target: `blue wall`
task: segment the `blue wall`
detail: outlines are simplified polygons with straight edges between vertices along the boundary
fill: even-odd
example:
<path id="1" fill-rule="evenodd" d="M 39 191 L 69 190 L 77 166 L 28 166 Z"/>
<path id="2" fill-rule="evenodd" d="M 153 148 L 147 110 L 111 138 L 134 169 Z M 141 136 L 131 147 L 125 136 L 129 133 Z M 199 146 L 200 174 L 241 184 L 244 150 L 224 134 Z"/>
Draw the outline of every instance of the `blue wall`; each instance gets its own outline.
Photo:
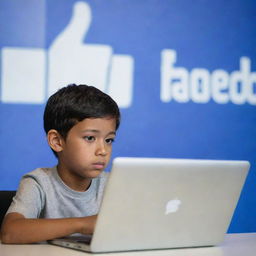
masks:
<path id="1" fill-rule="evenodd" d="M 113 156 L 129 156 L 249 160 L 251 164 L 251 169 L 230 227 L 229 232 L 256 232 L 256 181 L 254 156 L 256 151 L 256 33 L 256 2 L 251 0 L 210 1 L 166 0 L 149 0 L 145 1 L 131 0 L 95 0 L 80 2 L 72 0 L 0 0 L 0 7 L 0 90 L 0 189 L 16 189 L 21 175 L 35 168 L 54 165 L 56 160 L 47 145 L 43 128 L 42 116 L 45 102 L 49 95 L 60 87 L 73 82 L 95 85 L 113 96 L 120 105 L 122 113 L 122 122 L 114 148 Z"/>

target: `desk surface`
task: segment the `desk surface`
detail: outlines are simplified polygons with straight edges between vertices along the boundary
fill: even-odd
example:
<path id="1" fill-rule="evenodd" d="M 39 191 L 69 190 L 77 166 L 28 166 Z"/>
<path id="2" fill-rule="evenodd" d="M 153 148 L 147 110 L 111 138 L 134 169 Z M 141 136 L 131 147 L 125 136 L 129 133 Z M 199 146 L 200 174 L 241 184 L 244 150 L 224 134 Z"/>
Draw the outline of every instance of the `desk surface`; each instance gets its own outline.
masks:
<path id="1" fill-rule="evenodd" d="M 177 249 L 161 250 L 145 251 L 141 251 L 133 252 L 97 254 L 97 255 L 101 256 L 105 255 L 112 256 L 137 256 L 141 255 L 150 256 L 255 256 L 256 252 L 256 233 L 246 233 L 242 234 L 227 234 L 224 241 L 220 246 L 214 247 L 195 248 Z M 0 244 L 0 256 L 55 256 L 59 255 L 64 256 L 79 256 L 92 255 L 94 254 L 77 251 L 47 244 L 16 245 L 8 245 Z"/>

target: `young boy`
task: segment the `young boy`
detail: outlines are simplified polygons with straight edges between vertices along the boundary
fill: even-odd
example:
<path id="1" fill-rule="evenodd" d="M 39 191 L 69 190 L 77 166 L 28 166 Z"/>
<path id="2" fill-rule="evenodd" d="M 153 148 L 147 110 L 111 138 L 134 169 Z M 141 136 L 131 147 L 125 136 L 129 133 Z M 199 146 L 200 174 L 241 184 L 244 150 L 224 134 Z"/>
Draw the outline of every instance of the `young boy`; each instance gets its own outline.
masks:
<path id="1" fill-rule="evenodd" d="M 39 168 L 23 176 L 17 193 L 5 217 L 1 230 L 3 243 L 32 243 L 69 235 L 75 233 L 92 234 L 100 204 L 107 176 L 103 171 L 110 159 L 112 146 L 120 120 L 120 113 L 117 105 L 112 98 L 94 87 L 83 85 L 70 85 L 61 89 L 49 98 L 44 113 L 44 127 L 49 145 L 58 159 L 58 165 L 52 168 Z"/>

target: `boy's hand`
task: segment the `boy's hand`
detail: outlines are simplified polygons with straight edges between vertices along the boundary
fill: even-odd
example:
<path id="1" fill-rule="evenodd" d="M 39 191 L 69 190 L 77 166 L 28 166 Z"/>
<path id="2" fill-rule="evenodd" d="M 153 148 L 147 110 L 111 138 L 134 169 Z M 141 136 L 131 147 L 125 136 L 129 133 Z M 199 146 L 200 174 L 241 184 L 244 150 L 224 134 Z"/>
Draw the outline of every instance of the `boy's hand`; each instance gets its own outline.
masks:
<path id="1" fill-rule="evenodd" d="M 82 219 L 83 221 L 83 225 L 81 229 L 80 233 L 85 234 L 93 234 L 97 218 L 97 215 L 92 215 L 94 216 L 83 217 Z"/>

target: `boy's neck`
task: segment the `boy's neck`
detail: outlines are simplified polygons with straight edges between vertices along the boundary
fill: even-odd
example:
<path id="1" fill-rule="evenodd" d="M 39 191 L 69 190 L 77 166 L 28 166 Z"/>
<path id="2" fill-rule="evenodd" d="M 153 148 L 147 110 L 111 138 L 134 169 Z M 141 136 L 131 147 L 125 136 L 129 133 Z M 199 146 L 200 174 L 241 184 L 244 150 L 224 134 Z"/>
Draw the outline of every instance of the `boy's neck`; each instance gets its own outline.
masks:
<path id="1" fill-rule="evenodd" d="M 92 179 L 90 178 L 83 178 L 78 176 L 72 175 L 68 172 L 62 169 L 61 166 L 57 165 L 57 170 L 58 174 L 61 179 L 67 186 L 73 190 L 80 192 L 85 192 L 90 186 Z"/>

